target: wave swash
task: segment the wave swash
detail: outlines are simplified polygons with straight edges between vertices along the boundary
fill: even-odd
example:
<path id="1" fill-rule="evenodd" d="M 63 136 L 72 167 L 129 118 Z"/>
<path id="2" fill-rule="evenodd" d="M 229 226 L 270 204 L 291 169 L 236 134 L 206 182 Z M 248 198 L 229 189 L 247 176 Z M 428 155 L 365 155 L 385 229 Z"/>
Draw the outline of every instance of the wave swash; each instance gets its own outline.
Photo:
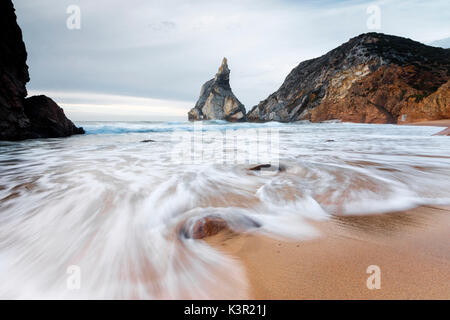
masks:
<path id="1" fill-rule="evenodd" d="M 189 163 L 173 163 L 171 155 L 176 143 L 171 137 L 174 132 L 184 135 L 194 131 L 194 125 L 187 122 L 81 122 L 88 135 L 59 139 L 35 140 L 0 144 L 0 284 L 0 298 L 132 298 L 155 299 L 192 298 L 244 298 L 248 297 L 246 275 L 239 262 L 207 245 L 204 241 L 193 239 L 182 232 L 206 216 L 213 215 L 226 221 L 240 232 L 253 232 L 281 238 L 307 239 L 320 235 L 307 221 L 312 220 L 325 220 L 332 215 L 369 214 L 397 211 L 428 204 L 450 204 L 450 139 L 431 135 L 441 128 L 337 123 L 310 124 L 306 123 L 279 124 L 227 123 L 219 121 L 203 123 L 202 131 L 208 143 L 214 143 L 218 132 L 230 130 L 245 138 L 246 130 L 269 128 L 279 130 L 279 163 L 284 169 L 271 174 L 248 170 L 250 163 L 231 163 L 212 161 L 208 157 Z M 80 287 L 75 290 L 68 289 L 71 265 L 80 269 Z M 222 156 L 235 153 L 235 148 L 224 148 Z"/>

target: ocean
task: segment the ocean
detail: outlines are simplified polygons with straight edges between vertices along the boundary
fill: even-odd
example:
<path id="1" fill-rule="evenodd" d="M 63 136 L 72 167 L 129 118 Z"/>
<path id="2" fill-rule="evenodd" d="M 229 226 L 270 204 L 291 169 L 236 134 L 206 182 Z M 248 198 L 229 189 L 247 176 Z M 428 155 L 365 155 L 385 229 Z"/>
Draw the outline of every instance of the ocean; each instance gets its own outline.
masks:
<path id="1" fill-rule="evenodd" d="M 192 234 L 197 222 L 207 216 L 221 217 L 237 232 L 259 233 L 276 238 L 311 239 L 320 234 L 310 222 L 330 219 L 334 215 L 354 215 L 387 213 L 427 205 L 450 205 L 450 140 L 444 136 L 432 136 L 443 128 L 436 127 L 337 123 L 228 123 L 220 121 L 197 123 L 181 122 L 79 122 L 75 125 L 85 127 L 86 134 L 62 139 L 42 139 L 17 142 L 0 142 L 0 298 L 139 298 L 150 299 L 205 298 L 247 298 L 248 285 L 243 267 L 233 257 L 220 252 L 203 241 L 193 239 Z M 258 164 L 270 164 L 270 169 L 248 170 Z"/>

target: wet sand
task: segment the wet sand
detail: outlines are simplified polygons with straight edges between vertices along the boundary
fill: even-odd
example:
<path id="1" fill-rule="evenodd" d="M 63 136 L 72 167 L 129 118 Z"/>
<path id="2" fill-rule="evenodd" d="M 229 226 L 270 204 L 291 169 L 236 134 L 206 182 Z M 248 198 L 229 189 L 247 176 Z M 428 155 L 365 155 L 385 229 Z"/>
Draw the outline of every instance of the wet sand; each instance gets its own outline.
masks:
<path id="1" fill-rule="evenodd" d="M 445 119 L 441 120 L 428 121 L 422 122 L 412 123 L 409 125 L 422 126 L 433 126 L 441 127 L 445 128 L 441 131 L 433 135 L 435 135 L 450 136 L 450 119 Z"/>
<path id="2" fill-rule="evenodd" d="M 236 257 L 245 267 L 250 287 L 250 298 L 255 299 L 450 299 L 450 207 L 432 207 L 428 206 L 407 211 L 388 214 L 359 216 L 336 216 L 326 222 L 315 223 L 316 228 L 322 233 L 317 239 L 300 241 L 270 238 L 262 235 L 222 233 L 208 239 L 208 243 L 230 255 Z M 370 275 L 365 272 L 369 265 L 378 265 L 381 270 L 381 289 L 369 290 L 366 285 L 367 279 Z"/>
<path id="3" fill-rule="evenodd" d="M 441 120 L 427 121 L 411 123 L 405 123 L 404 125 L 424 126 L 431 126 L 446 127 L 450 127 L 450 119 L 443 119 Z"/>

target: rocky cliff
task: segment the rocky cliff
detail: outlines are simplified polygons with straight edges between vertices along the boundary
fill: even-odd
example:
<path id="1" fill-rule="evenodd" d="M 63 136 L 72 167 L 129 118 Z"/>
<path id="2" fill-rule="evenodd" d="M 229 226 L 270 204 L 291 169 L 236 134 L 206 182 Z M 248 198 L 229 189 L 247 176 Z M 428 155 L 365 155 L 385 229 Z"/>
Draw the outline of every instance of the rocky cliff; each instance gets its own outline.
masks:
<path id="1" fill-rule="evenodd" d="M 230 86 L 229 79 L 230 71 L 227 64 L 227 59 L 224 58 L 218 72 L 214 78 L 208 81 L 202 86 L 199 98 L 194 108 L 189 111 L 188 118 L 190 121 L 203 120 L 212 120 L 214 119 L 232 121 L 245 121 L 246 117 L 246 111 L 244 106 L 234 95 Z"/>
<path id="2" fill-rule="evenodd" d="M 10 0 L 2 0 L 0 3 L 0 140 L 19 140 L 31 138 L 68 136 L 74 134 L 84 133 L 83 128 L 78 128 L 69 120 L 65 116 L 63 110 L 56 105 L 51 99 L 43 96 L 27 98 L 26 84 L 29 80 L 28 67 L 26 63 L 27 55 L 25 45 L 22 39 L 22 33 L 20 28 L 17 23 L 14 7 Z"/>
<path id="3" fill-rule="evenodd" d="M 335 119 L 352 122 L 375 123 L 403 123 L 427 120 L 450 119 L 449 93 L 450 65 L 450 49 L 435 48 L 404 38 L 376 33 L 367 33 L 354 38 L 321 57 L 303 62 L 293 69 L 279 89 L 252 109 L 247 115 L 248 121 L 280 121 L 285 122 L 303 120 L 309 120 L 316 122 Z"/>

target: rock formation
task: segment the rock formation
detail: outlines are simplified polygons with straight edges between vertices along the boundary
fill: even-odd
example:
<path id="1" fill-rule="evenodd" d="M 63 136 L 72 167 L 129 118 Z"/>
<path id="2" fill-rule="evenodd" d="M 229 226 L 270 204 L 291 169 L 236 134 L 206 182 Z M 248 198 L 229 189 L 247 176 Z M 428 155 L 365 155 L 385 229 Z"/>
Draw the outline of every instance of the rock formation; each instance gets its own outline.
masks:
<path id="1" fill-rule="evenodd" d="M 234 96 L 229 83 L 229 77 L 230 71 L 227 64 L 227 59 L 224 58 L 218 72 L 213 79 L 209 80 L 202 86 L 199 98 L 194 108 L 189 111 L 188 118 L 190 121 L 203 120 L 215 120 L 213 119 L 232 121 L 245 121 L 246 117 L 246 111 L 244 105 Z"/>
<path id="2" fill-rule="evenodd" d="M 225 220 L 218 217 L 210 216 L 202 219 L 197 222 L 193 227 L 191 238 L 196 239 L 201 239 L 213 236 L 224 230 L 230 230 L 228 225 Z"/>
<path id="3" fill-rule="evenodd" d="M 84 133 L 84 130 L 75 126 L 65 115 L 63 109 L 58 106 L 52 99 L 43 95 L 35 96 L 25 99 L 24 104 L 24 108 L 25 114 L 30 121 L 29 133 L 28 134 L 30 138 L 60 137 L 64 137 L 76 134 L 80 134 Z"/>
<path id="4" fill-rule="evenodd" d="M 65 116 L 63 110 L 59 107 L 49 98 L 42 96 L 27 98 L 26 84 L 29 80 L 28 67 L 26 63 L 27 55 L 25 45 L 22 39 L 22 32 L 16 21 L 15 11 L 11 0 L 1 0 L 0 5 L 0 140 L 19 140 L 31 138 L 68 136 L 74 134 L 84 133 L 83 128 L 78 128 L 69 120 Z"/>
<path id="5" fill-rule="evenodd" d="M 403 123 L 450 118 L 449 94 L 450 66 L 450 49 L 435 48 L 404 38 L 376 33 L 367 33 L 354 38 L 337 48 L 318 58 L 302 62 L 289 74 L 279 90 L 253 108 L 247 115 L 248 121 L 277 121 L 286 122 L 302 120 L 317 122 L 336 119 L 351 122 L 376 123 Z"/>
<path id="6" fill-rule="evenodd" d="M 228 216 L 226 220 L 219 215 L 211 214 L 198 219 L 193 219 L 189 220 L 181 227 L 180 232 L 181 235 L 186 238 L 197 239 L 201 239 L 213 236 L 223 231 L 239 233 L 253 229 L 260 228 L 261 224 L 255 220 L 249 218 L 249 217 L 237 214 Z"/>

